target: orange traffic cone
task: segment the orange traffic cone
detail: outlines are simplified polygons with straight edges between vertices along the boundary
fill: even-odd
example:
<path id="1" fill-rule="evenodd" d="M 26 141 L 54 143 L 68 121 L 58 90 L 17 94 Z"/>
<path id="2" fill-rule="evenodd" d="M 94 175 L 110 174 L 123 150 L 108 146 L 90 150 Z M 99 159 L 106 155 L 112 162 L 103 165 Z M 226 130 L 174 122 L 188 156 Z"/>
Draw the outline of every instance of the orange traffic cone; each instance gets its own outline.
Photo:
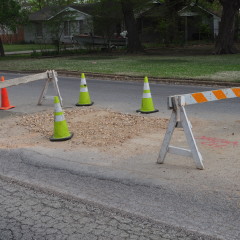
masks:
<path id="1" fill-rule="evenodd" d="M 11 106 L 9 101 L 8 96 L 7 90 L 6 88 L 2 88 L 1 91 L 1 105 L 0 110 L 7 110 L 15 107 L 16 106 Z M 3 82 L 4 82 L 4 78 L 2 75 L 1 80 Z"/>

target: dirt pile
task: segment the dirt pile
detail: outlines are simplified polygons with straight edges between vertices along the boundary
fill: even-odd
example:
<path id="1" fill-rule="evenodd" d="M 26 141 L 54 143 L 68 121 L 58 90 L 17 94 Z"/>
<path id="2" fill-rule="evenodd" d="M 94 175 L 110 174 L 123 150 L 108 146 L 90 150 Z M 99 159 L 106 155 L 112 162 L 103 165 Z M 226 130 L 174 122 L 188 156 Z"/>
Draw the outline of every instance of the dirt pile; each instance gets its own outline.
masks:
<path id="1" fill-rule="evenodd" d="M 106 109 L 99 109 L 92 107 L 90 108 L 77 108 L 65 109 L 64 114 L 70 131 L 74 133 L 74 137 L 69 141 L 65 142 L 66 148 L 75 148 L 79 145 L 84 145 L 90 147 L 100 147 L 119 145 L 135 137 L 147 134 L 155 133 L 166 128 L 168 120 L 157 117 L 152 117 L 140 115 L 125 114 Z M 53 112 L 45 112 L 30 114 L 19 117 L 11 118 L 7 123 L 0 122 L 0 124 L 5 126 L 1 130 L 1 140 L 0 138 L 1 147 L 11 148 L 41 145 L 51 147 L 53 143 L 50 143 L 48 138 L 53 134 L 54 119 Z"/>

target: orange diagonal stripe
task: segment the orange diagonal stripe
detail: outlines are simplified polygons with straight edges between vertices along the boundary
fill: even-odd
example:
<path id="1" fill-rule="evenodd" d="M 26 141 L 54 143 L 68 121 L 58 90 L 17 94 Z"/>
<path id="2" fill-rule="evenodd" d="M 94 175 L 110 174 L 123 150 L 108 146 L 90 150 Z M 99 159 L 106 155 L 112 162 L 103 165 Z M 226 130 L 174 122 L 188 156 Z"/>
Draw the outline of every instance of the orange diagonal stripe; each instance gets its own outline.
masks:
<path id="1" fill-rule="evenodd" d="M 240 98 L 240 88 L 232 88 L 232 90 L 238 98 L 239 96 Z"/>
<path id="2" fill-rule="evenodd" d="M 206 102 L 208 101 L 204 95 L 202 94 L 204 93 L 193 93 L 192 95 L 195 100 L 199 103 Z"/>
<path id="3" fill-rule="evenodd" d="M 213 92 L 213 93 L 216 97 L 216 98 L 220 100 L 221 99 L 226 99 L 227 98 L 223 91 L 221 90 L 215 90 L 211 92 Z"/>

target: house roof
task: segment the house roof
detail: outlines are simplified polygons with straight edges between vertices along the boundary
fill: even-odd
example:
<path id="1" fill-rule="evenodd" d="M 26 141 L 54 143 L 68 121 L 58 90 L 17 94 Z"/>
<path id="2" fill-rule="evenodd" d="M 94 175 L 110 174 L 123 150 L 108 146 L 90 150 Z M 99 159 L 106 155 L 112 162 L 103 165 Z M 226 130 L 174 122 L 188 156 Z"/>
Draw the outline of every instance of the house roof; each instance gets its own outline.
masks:
<path id="1" fill-rule="evenodd" d="M 45 7 L 38 11 L 31 14 L 30 13 L 29 20 L 32 21 L 44 21 L 48 20 L 62 12 L 68 9 L 73 9 L 79 12 L 81 12 L 90 15 L 93 13 L 94 4 L 77 4 L 79 5 L 75 5 L 61 6 L 62 7 L 56 6 L 49 6 Z"/>
<path id="2" fill-rule="evenodd" d="M 216 14 L 209 10 L 204 8 L 201 6 L 197 4 L 191 4 L 189 5 L 184 7 L 179 11 L 178 12 L 179 16 L 194 16 L 199 15 L 199 11 L 201 11 L 213 16 L 220 17 L 218 14 Z"/>
<path id="3" fill-rule="evenodd" d="M 149 18 L 153 18 L 165 15 L 166 7 L 167 6 L 159 1 L 152 1 L 147 7 L 136 15 L 138 18 L 143 17 Z M 183 7 L 182 9 L 178 11 L 179 16 L 195 16 L 203 13 L 218 17 L 220 18 L 220 14 L 212 12 L 211 10 L 204 8 L 201 6 L 195 3 L 193 3 Z"/>
<path id="4" fill-rule="evenodd" d="M 142 6 L 139 8 L 134 9 L 135 16 L 138 18 L 143 17 L 143 16 L 147 17 L 151 16 L 151 17 L 155 16 L 159 16 L 159 12 L 162 11 L 161 8 L 162 4 L 160 2 L 156 1 L 150 1 L 144 6 Z"/>
<path id="5" fill-rule="evenodd" d="M 29 15 L 29 20 L 32 21 L 42 21 L 47 20 L 53 16 L 55 12 L 55 16 L 57 11 L 58 13 L 61 9 L 59 7 L 55 7 L 51 6 L 52 7 L 46 6 L 48 7 L 45 7 L 40 10 Z"/>
<path id="6" fill-rule="evenodd" d="M 164 10 L 161 3 L 154 3 L 154 5 L 150 6 L 140 13 L 137 17 L 158 17 L 162 15 L 163 15 L 164 11 Z"/>

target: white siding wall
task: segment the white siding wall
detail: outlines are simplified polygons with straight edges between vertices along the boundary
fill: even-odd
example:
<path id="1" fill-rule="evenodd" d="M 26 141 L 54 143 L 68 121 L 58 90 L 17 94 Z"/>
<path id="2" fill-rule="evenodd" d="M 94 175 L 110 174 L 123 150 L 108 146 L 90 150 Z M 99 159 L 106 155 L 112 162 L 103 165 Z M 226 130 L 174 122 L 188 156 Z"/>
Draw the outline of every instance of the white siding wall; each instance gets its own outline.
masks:
<path id="1" fill-rule="evenodd" d="M 92 28 L 92 23 L 91 18 L 86 15 L 82 13 L 76 12 L 74 21 L 69 21 L 66 25 L 70 26 L 68 34 L 65 35 L 63 31 L 60 41 L 67 43 L 71 43 L 72 41 L 72 36 L 76 34 L 89 33 L 93 31 Z M 34 42 L 51 43 L 52 41 L 52 37 L 47 26 L 43 23 L 43 32 L 42 37 L 38 36 L 36 23 L 30 23 L 24 27 L 24 37 L 26 42 Z M 80 25 L 80 21 L 82 22 Z"/>
<path id="2" fill-rule="evenodd" d="M 219 17 L 215 16 L 213 18 L 214 34 L 214 37 L 218 36 L 219 30 L 219 24 L 221 20 Z"/>

